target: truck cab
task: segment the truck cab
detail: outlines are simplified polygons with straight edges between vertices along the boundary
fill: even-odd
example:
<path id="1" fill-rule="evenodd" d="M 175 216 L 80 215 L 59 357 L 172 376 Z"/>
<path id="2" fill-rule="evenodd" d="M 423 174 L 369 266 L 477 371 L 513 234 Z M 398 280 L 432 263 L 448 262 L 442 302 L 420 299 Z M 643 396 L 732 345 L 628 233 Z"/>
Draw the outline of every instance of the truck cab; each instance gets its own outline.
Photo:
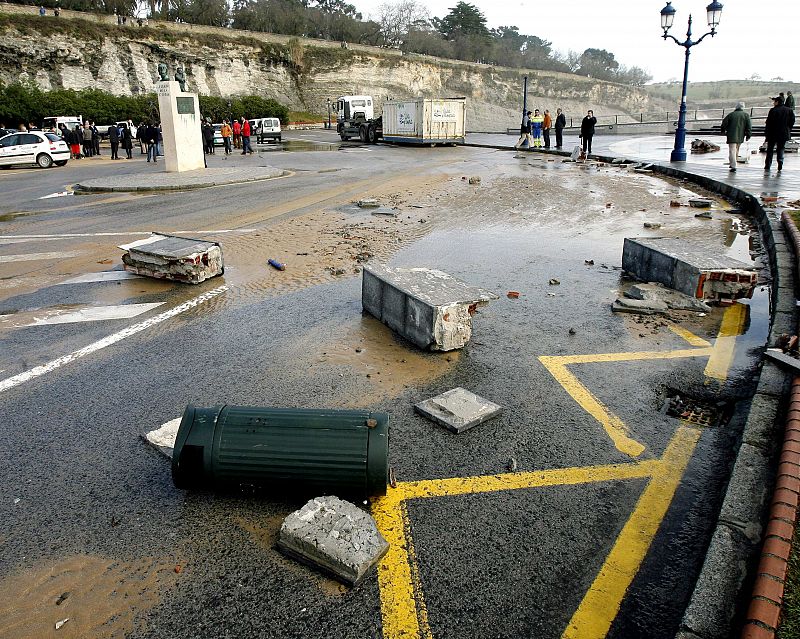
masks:
<path id="1" fill-rule="evenodd" d="M 374 117 L 374 108 L 372 96 L 358 95 L 338 97 L 336 104 L 337 116 L 337 125 L 342 122 L 356 119 L 367 120 L 372 120 Z"/>

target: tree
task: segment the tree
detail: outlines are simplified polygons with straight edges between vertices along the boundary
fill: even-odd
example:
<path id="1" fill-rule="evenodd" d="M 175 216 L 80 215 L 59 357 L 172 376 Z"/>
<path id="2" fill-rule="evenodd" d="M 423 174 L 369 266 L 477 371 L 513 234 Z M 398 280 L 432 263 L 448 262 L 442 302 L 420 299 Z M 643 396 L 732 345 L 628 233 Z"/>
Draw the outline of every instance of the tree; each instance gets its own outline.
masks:
<path id="1" fill-rule="evenodd" d="M 385 46 L 392 46 L 397 47 L 402 46 L 411 30 L 416 29 L 424 30 L 428 23 L 428 9 L 415 0 L 401 0 L 393 4 L 385 3 L 378 7 L 378 17 L 377 21 L 380 26 L 380 30 Z"/>
<path id="2" fill-rule="evenodd" d="M 604 80 L 613 80 L 615 72 L 619 68 L 619 64 L 614 58 L 613 54 L 605 50 L 590 48 L 585 50 L 579 59 L 579 66 L 576 72 L 577 74 Z"/>
<path id="3" fill-rule="evenodd" d="M 450 9 L 450 13 L 442 19 L 434 18 L 434 25 L 441 34 L 450 40 L 454 40 L 461 36 L 467 36 L 472 35 L 482 37 L 489 37 L 489 31 L 486 25 L 486 18 L 476 6 L 460 1 L 456 6 Z"/>

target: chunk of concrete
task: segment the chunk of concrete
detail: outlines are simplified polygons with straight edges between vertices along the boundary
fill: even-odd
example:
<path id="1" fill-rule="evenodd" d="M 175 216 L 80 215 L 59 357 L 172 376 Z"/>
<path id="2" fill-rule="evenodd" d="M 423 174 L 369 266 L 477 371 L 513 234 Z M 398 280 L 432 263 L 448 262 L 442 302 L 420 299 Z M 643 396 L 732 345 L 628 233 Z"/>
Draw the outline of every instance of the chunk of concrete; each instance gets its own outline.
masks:
<path id="1" fill-rule="evenodd" d="M 449 430 L 456 433 L 460 433 L 492 418 L 502 413 L 502 407 L 463 388 L 458 387 L 429 399 L 425 400 L 414 405 L 415 411 L 431 420 L 444 426 Z"/>
<path id="2" fill-rule="evenodd" d="M 436 351 L 447 351 L 462 348 L 472 337 L 472 316 L 477 308 L 499 297 L 490 291 L 471 286 L 441 271 L 424 268 L 394 268 L 376 265 L 364 266 L 362 278 L 362 305 L 365 310 L 398 333 L 419 347 Z"/>
<path id="3" fill-rule="evenodd" d="M 118 247 L 126 252 L 122 257 L 125 270 L 140 275 L 160 279 L 166 279 L 195 284 L 202 282 L 212 277 L 223 274 L 224 268 L 222 250 L 219 243 L 176 236 L 153 233 L 150 237 L 123 245 Z"/>
<path id="4" fill-rule="evenodd" d="M 622 269 L 642 281 L 657 282 L 695 298 L 713 301 L 751 297 L 757 281 L 757 267 L 724 255 L 720 250 L 674 238 L 625 238 L 622 259 Z"/>
<path id="5" fill-rule="evenodd" d="M 381 206 L 377 199 L 368 198 L 366 199 L 362 199 L 357 201 L 357 206 L 361 208 L 377 208 Z"/>
<path id="6" fill-rule="evenodd" d="M 615 312 L 647 315 L 658 314 L 662 314 L 667 312 L 669 308 L 665 302 L 657 300 L 643 300 L 624 298 L 625 297 L 616 299 L 612 304 L 612 311 Z"/>
<path id="7" fill-rule="evenodd" d="M 283 521 L 276 546 L 287 555 L 330 574 L 348 585 L 355 586 L 362 580 L 367 572 L 387 552 L 389 545 L 378 530 L 373 518 L 355 505 L 333 496 L 313 498 L 299 510 L 292 513 Z"/>
<path id="8" fill-rule="evenodd" d="M 656 301 L 661 301 L 667 304 L 668 308 L 672 310 L 684 310 L 700 312 L 709 312 L 712 308 L 701 300 L 672 289 L 666 288 L 663 284 L 657 283 L 640 283 L 632 286 L 625 293 L 626 297 L 637 300 Z"/>
<path id="9" fill-rule="evenodd" d="M 172 460 L 175 443 L 182 417 L 180 417 L 167 422 L 157 429 L 146 433 L 141 437 L 168 458 Z"/>

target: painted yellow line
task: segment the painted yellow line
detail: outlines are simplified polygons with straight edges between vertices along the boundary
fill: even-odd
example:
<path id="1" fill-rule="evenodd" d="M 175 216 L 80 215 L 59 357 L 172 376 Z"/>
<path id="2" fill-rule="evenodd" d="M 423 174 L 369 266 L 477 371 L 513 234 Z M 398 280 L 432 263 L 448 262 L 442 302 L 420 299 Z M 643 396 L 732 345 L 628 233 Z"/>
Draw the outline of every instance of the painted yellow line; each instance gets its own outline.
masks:
<path id="1" fill-rule="evenodd" d="M 661 466 L 660 460 L 648 460 L 631 463 L 595 466 L 473 477 L 401 482 L 384 496 L 373 501 L 372 512 L 378 527 L 390 546 L 378 569 L 384 639 L 418 638 L 429 639 L 431 635 L 419 577 L 405 502 L 410 499 L 440 497 L 562 485 L 570 485 L 651 477 Z"/>
<path id="2" fill-rule="evenodd" d="M 629 463 L 555 469 L 482 476 L 427 480 L 399 483 L 398 488 L 403 500 L 412 499 L 475 494 L 549 486 L 570 485 L 615 480 L 649 477 L 655 472 L 659 465 L 659 460 L 645 460 Z"/>
<path id="3" fill-rule="evenodd" d="M 697 347 L 711 347 L 710 343 L 704 339 L 694 334 L 690 331 L 682 327 L 672 324 L 668 328 L 674 333 L 682 338 L 691 345 Z"/>
<path id="4" fill-rule="evenodd" d="M 643 445 L 629 436 L 626 426 L 623 421 L 606 407 L 566 368 L 567 364 L 643 360 L 669 359 L 691 357 L 709 356 L 712 352 L 712 348 L 696 348 L 670 351 L 661 351 L 563 356 L 540 356 L 539 359 L 552 375 L 580 406 L 600 423 L 618 450 L 632 457 L 638 457 L 646 449 Z"/>
<path id="5" fill-rule="evenodd" d="M 381 533 L 389 544 L 389 549 L 379 565 L 378 571 L 384 639 L 417 638 L 421 637 L 421 626 L 418 615 L 404 519 L 403 514 L 402 491 L 390 489 L 387 495 L 374 501 L 372 507 L 372 514 Z"/>
<path id="6" fill-rule="evenodd" d="M 705 376 L 724 382 L 727 378 L 728 372 L 733 360 L 736 338 L 743 333 L 749 307 L 737 303 L 727 308 L 724 313 L 720 329 L 711 355 L 705 369 Z"/>
<path id="7" fill-rule="evenodd" d="M 562 639 L 603 639 L 607 634 L 614 619 L 618 613 L 622 601 L 646 554 L 671 503 L 700 435 L 698 430 L 681 427 L 673 438 L 659 463 L 659 467 L 638 501 L 635 509 L 623 528 L 598 575 L 576 611 L 562 635 Z"/>

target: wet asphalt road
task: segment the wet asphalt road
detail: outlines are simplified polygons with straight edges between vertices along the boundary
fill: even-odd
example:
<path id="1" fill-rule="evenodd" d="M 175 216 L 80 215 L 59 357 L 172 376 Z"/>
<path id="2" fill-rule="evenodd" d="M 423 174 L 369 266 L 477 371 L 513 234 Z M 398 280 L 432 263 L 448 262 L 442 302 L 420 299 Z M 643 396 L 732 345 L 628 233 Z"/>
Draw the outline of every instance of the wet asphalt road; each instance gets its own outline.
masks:
<path id="1" fill-rule="evenodd" d="M 437 267 L 502 296 L 475 316 L 473 340 L 460 354 L 421 354 L 361 313 L 358 275 L 279 292 L 243 284 L 173 319 L 0 394 L 0 479 L 5 487 L 0 502 L 0 598 L 16 598 L 13 578 L 47 568 L 58 574 L 67 558 L 114 559 L 127 580 L 134 562 L 148 557 L 159 569 L 151 599 L 140 594 L 122 602 L 100 586 L 72 599 L 73 609 L 56 608 L 46 583 L 31 596 L 41 599 L 27 625 L 0 627 L 0 637 L 26 636 L 23 626 L 47 628 L 52 636 L 68 637 L 80 627 L 93 637 L 113 628 L 133 637 L 381 637 L 388 617 L 375 575 L 351 591 L 283 557 L 273 547 L 281 520 L 303 501 L 267 495 L 220 495 L 179 491 L 172 486 L 168 462 L 138 437 L 180 414 L 187 403 L 319 407 L 363 407 L 391 413 L 390 461 L 400 482 L 533 471 L 631 463 L 537 357 L 687 349 L 685 340 L 663 327 L 646 327 L 609 311 L 619 289 L 622 237 L 641 233 L 641 215 L 604 212 L 613 190 L 593 193 L 594 183 L 625 191 L 633 178 L 618 170 L 529 162 L 506 152 L 470 149 L 419 149 L 353 146 L 344 151 L 268 152 L 252 160 L 294 171 L 290 178 L 195 192 L 142 197 L 76 196 L 38 200 L 86 176 L 99 177 L 121 169 L 111 161 L 71 163 L 63 169 L 0 172 L 0 238 L 37 234 L 263 228 L 314 210 L 339 207 L 389 180 L 422 174 L 482 175 L 488 193 L 499 175 L 526 185 L 559 184 L 580 196 L 573 202 L 521 191 L 518 202 L 477 193 L 460 206 L 459 196 L 442 197 L 440 208 L 425 209 L 429 231 L 397 247 L 392 265 Z M 423 637 L 561 637 L 622 534 L 649 481 L 634 477 L 408 500 L 406 517 L 416 556 L 415 600 Z M 608 628 L 608 637 L 673 637 L 713 527 L 752 383 L 754 353 L 767 337 L 767 293 L 761 288 L 748 303 L 747 333 L 739 338 L 727 382 L 707 384 L 704 358 L 588 362 L 572 370 L 602 405 L 611 408 L 645 449 L 639 460 L 661 459 L 680 425 L 661 410 L 672 389 L 727 404 L 731 421 L 701 431 L 674 496 Z M 70 353 L 138 320 L 0 329 L 0 380 Z M 56 305 L 107 302 L 109 283 L 52 286 L 61 274 L 50 263 L 20 271 L 16 263 L 0 263 L 0 316 Z M 412 403 L 460 385 L 506 407 L 502 416 L 457 436 L 414 415 Z M 192 288 L 164 285 L 125 288 L 124 303 L 164 302 L 158 312 L 221 285 L 214 280 Z M 120 237 L 91 237 L 85 271 L 118 267 Z M 747 254 L 747 236 L 726 236 L 722 208 L 703 238 L 740 258 Z M 680 326 L 713 343 L 724 311 L 717 308 L 706 317 L 683 317 Z M 0 244 L 1 255 L 69 250 L 63 239 Z M 367 369 L 354 354 L 330 360 L 329 352 L 354 352 L 358 346 L 364 359 L 381 354 Z M 675 225 L 678 233 L 691 232 L 696 222 L 687 209 Z M 658 197 L 686 196 L 680 185 L 658 184 Z M 53 621 L 71 615 L 83 625 L 51 632 Z M 132 622 L 113 621 L 132 607 L 137 613 Z M 324 133 L 296 134 L 297 139 L 332 139 Z M 74 592 L 90 579 L 76 571 Z M 95 258 L 108 256 L 114 263 L 100 268 Z M 231 234 L 231 252 L 236 253 L 240 235 Z M 150 169 L 138 159 L 128 171 Z M 506 298 L 509 290 L 521 291 L 520 300 Z"/>

